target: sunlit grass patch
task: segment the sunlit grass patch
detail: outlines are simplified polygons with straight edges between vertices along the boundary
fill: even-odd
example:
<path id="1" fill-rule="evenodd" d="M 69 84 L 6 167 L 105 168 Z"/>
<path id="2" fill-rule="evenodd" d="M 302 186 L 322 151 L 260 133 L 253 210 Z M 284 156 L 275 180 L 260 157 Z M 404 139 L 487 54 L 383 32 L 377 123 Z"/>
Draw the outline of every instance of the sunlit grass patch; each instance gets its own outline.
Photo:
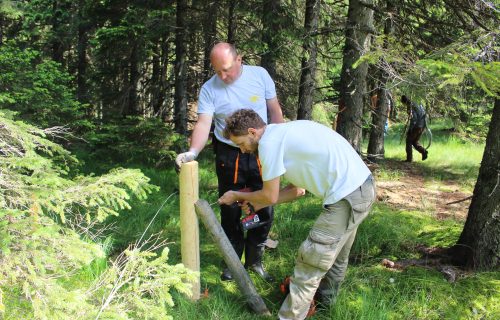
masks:
<path id="1" fill-rule="evenodd" d="M 386 205 L 380 204 L 376 204 L 371 213 L 365 221 L 359 227 L 356 240 L 351 251 L 351 255 L 355 256 L 355 261 L 362 263 L 364 261 L 368 263 L 374 259 L 380 260 L 383 258 L 396 259 L 414 258 L 420 256 L 416 250 L 417 245 L 434 246 L 455 243 L 463 226 L 459 222 L 452 220 L 446 220 L 438 221 L 433 218 L 431 213 L 427 213 L 419 211 L 403 211 L 393 209 Z"/>
<path id="2" fill-rule="evenodd" d="M 448 283 L 439 272 L 419 267 L 410 267 L 402 271 L 390 270 L 378 265 L 361 267 L 352 266 L 338 296 L 337 303 L 323 314 L 318 314 L 317 319 L 477 319 L 495 319 L 498 314 L 499 284 L 476 277 L 467 277 L 452 284 Z M 463 299 L 471 294 L 478 298 Z M 492 276 L 485 275 L 486 280 Z M 469 290 L 475 290 L 477 297 L 473 292 Z"/>
<path id="3" fill-rule="evenodd" d="M 389 168 L 381 166 L 379 167 L 378 167 L 376 172 L 377 180 L 383 181 L 392 180 L 390 181 L 398 180 L 401 178 L 406 176 L 406 174 L 404 171 L 397 169 Z"/>

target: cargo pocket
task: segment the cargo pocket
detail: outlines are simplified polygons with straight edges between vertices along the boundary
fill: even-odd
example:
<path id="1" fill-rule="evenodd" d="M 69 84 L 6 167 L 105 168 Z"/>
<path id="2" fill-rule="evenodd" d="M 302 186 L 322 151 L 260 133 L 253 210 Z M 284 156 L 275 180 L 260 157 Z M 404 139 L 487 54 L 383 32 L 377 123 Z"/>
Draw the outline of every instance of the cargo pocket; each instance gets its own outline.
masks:
<path id="1" fill-rule="evenodd" d="M 321 230 L 313 229 L 309 234 L 308 238 L 300 245 L 298 256 L 298 261 L 316 268 L 327 271 L 333 265 L 336 248 L 340 240 L 340 236 L 333 236 Z"/>
<path id="2" fill-rule="evenodd" d="M 373 180 L 368 180 L 360 187 L 355 191 L 349 195 L 345 199 L 350 203 L 352 210 L 352 217 L 349 222 L 348 230 L 349 230 L 358 225 L 367 217 L 375 200 L 375 190 Z"/>

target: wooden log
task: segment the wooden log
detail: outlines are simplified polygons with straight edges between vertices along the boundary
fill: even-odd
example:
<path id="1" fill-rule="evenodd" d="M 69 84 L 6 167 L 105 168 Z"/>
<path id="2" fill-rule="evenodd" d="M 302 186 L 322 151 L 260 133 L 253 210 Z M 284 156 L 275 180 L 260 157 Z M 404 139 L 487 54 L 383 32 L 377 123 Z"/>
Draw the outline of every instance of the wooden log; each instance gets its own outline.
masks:
<path id="1" fill-rule="evenodd" d="M 199 189 L 198 184 L 198 162 L 193 161 L 182 164 L 179 176 L 180 213 L 181 241 L 181 254 L 183 264 L 189 269 L 200 273 L 200 268 L 199 232 L 199 225 L 195 210 L 194 205 L 198 198 Z M 200 300 L 200 279 L 199 275 L 197 279 L 192 285 L 192 294 L 190 298 L 195 301 Z"/>
<path id="2" fill-rule="evenodd" d="M 231 272 L 233 277 L 251 309 L 257 314 L 261 315 L 272 316 L 265 303 L 257 291 L 253 283 L 232 246 L 216 217 L 212 209 L 207 201 L 200 199 L 195 204 L 195 209 L 198 216 L 223 255 L 223 258 Z"/>

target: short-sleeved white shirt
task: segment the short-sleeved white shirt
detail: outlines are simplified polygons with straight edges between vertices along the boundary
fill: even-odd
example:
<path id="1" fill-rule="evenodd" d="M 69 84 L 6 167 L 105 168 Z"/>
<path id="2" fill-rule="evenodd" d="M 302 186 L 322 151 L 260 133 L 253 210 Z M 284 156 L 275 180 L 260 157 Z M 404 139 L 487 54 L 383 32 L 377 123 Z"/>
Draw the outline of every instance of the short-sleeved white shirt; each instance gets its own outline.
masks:
<path id="1" fill-rule="evenodd" d="M 199 97 L 198 104 L 198 113 L 213 115 L 215 123 L 215 135 L 218 140 L 236 147 L 231 141 L 223 137 L 223 131 L 226 125 L 225 119 L 234 112 L 243 108 L 251 109 L 258 113 L 263 120 L 267 123 L 267 108 L 266 99 L 271 99 L 276 97 L 276 92 L 275 85 L 269 74 L 264 68 L 257 66 L 242 65 L 242 73 L 236 81 L 230 84 L 225 84 L 216 74 L 211 78 L 202 86 Z"/>
<path id="2" fill-rule="evenodd" d="M 339 134 L 326 126 L 312 121 L 300 120 L 286 123 L 267 125 L 266 129 L 259 142 L 258 152 L 262 168 L 263 181 L 268 181 L 282 175 L 291 183 L 298 187 L 302 187 L 318 197 L 323 198 L 323 204 L 332 204 L 342 199 L 364 183 L 371 173 L 360 157 L 349 143 Z"/>

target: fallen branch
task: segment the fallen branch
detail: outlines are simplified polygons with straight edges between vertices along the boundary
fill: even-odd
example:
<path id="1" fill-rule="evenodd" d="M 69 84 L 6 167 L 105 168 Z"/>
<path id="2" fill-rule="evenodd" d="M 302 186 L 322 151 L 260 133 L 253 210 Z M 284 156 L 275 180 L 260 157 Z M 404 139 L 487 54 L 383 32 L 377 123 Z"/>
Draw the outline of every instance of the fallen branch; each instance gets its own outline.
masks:
<path id="1" fill-rule="evenodd" d="M 403 270 L 410 266 L 418 266 L 429 270 L 434 269 L 442 273 L 448 282 L 452 283 L 456 281 L 458 276 L 459 276 L 463 273 L 454 266 L 441 264 L 440 259 L 411 259 L 394 262 L 387 259 L 383 259 L 381 264 L 387 268 L 392 269 Z"/>
<path id="2" fill-rule="evenodd" d="M 470 195 L 472 196 L 466 197 L 466 198 L 451 202 L 445 204 L 448 205 L 449 205 L 462 202 L 465 201 L 466 201 L 472 198 L 474 196 Z"/>

